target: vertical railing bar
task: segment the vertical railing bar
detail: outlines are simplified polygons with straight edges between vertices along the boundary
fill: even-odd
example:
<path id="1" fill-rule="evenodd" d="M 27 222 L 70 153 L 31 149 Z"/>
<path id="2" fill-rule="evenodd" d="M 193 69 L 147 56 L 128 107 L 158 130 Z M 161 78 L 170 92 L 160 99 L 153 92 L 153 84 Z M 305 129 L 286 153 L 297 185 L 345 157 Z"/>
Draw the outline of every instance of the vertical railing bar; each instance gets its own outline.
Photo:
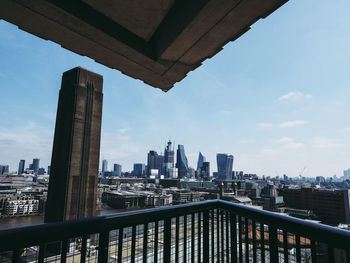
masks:
<path id="1" fill-rule="evenodd" d="M 264 223 L 260 223 L 260 234 L 261 250 L 261 262 L 264 263 L 265 263 L 265 230 Z"/>
<path id="2" fill-rule="evenodd" d="M 215 256 L 214 258 L 215 250 L 215 239 L 214 222 L 215 218 L 214 217 L 214 210 L 215 209 L 211 210 L 211 262 L 214 263 L 215 261 Z"/>
<path id="3" fill-rule="evenodd" d="M 168 263 L 170 263 L 171 259 L 171 218 L 169 217 L 164 220 L 164 240 L 163 249 L 163 262 Z"/>
<path id="4" fill-rule="evenodd" d="M 217 262 L 220 262 L 220 228 L 219 213 L 220 213 L 219 209 L 216 209 L 216 218 L 217 224 L 216 224 L 217 240 Z"/>
<path id="5" fill-rule="evenodd" d="M 252 220 L 252 235 L 253 241 L 252 239 L 253 245 L 253 262 L 256 263 L 257 261 L 257 253 L 256 238 L 256 224 L 255 220 Z"/>
<path id="6" fill-rule="evenodd" d="M 297 263 L 301 263 L 301 253 L 300 240 L 300 236 L 298 235 L 295 236 L 296 244 L 296 257 L 297 261 L 296 261 Z"/>
<path id="7" fill-rule="evenodd" d="M 85 235 L 83 235 L 82 238 L 81 254 L 80 259 L 80 263 L 85 263 L 86 259 L 87 243 L 87 236 Z"/>
<path id="8" fill-rule="evenodd" d="M 66 263 L 67 255 L 68 241 L 66 240 L 62 240 L 61 243 L 61 255 L 60 262 L 62 263 Z"/>
<path id="9" fill-rule="evenodd" d="M 38 263 L 42 263 L 44 262 L 45 254 L 45 248 L 46 244 L 44 243 L 43 243 L 39 245 L 39 252 L 38 259 Z"/>
<path id="10" fill-rule="evenodd" d="M 236 216 L 232 211 L 230 215 L 231 225 L 231 260 L 232 262 L 236 262 L 237 260 L 237 221 Z"/>
<path id="11" fill-rule="evenodd" d="M 317 263 L 317 259 L 316 248 L 316 241 L 310 239 L 311 247 L 311 253 L 312 259 L 312 263 Z M 347 256 L 348 258 L 348 255 Z"/>
<path id="12" fill-rule="evenodd" d="M 225 240 L 224 229 L 224 210 L 220 210 L 221 232 L 221 259 L 223 263 L 225 259 L 225 255 L 224 252 L 225 254 L 224 248 L 225 250 L 224 244 L 225 246 L 224 238 Z"/>
<path id="13" fill-rule="evenodd" d="M 124 228 L 120 228 L 119 230 L 118 243 L 118 263 L 122 263 L 122 257 L 123 253 L 122 255 L 123 249 L 123 242 Z"/>
<path id="14" fill-rule="evenodd" d="M 195 239 L 195 215 L 193 212 L 191 215 L 191 263 L 194 263 L 195 259 L 195 241 L 194 243 Z"/>
<path id="15" fill-rule="evenodd" d="M 278 252 L 277 235 L 277 228 L 273 226 L 269 225 L 269 240 L 270 258 L 270 262 L 278 262 Z"/>
<path id="16" fill-rule="evenodd" d="M 178 263 L 179 261 L 179 221 L 180 217 L 178 215 L 176 218 L 176 227 L 175 232 L 176 230 L 175 237 L 175 263 Z"/>
<path id="17" fill-rule="evenodd" d="M 19 262 L 20 254 L 20 250 L 18 249 L 14 249 L 16 250 L 13 250 L 12 258 L 12 262 L 14 263 L 18 263 Z"/>
<path id="18" fill-rule="evenodd" d="M 329 263 L 333 263 L 335 262 L 334 253 L 334 247 L 329 244 L 328 245 L 328 261 Z"/>
<path id="19" fill-rule="evenodd" d="M 132 233 L 131 248 L 131 263 L 135 263 L 135 255 L 136 239 L 136 225 L 133 225 L 132 228 Z"/>
<path id="20" fill-rule="evenodd" d="M 201 241 L 201 212 L 198 212 L 197 220 L 198 218 L 197 226 L 198 230 L 197 233 L 198 237 L 197 239 L 198 247 L 197 251 L 198 255 L 197 253 L 198 262 L 202 262 L 201 259 L 201 250 L 202 246 Z"/>
<path id="21" fill-rule="evenodd" d="M 182 249 L 184 249 L 183 254 L 184 252 L 183 259 L 184 259 L 183 262 L 187 262 L 187 214 L 185 214 L 184 217 L 184 242 L 183 240 L 184 244 L 184 248 Z"/>
<path id="22" fill-rule="evenodd" d="M 203 213 L 203 262 L 209 262 L 209 225 L 209 211 L 207 210 L 206 209 Z"/>
<path id="23" fill-rule="evenodd" d="M 103 263 L 108 262 L 108 254 L 109 236 L 109 232 L 102 232 L 99 234 L 99 238 L 98 255 L 98 263 Z"/>
<path id="24" fill-rule="evenodd" d="M 156 220 L 155 223 L 155 231 L 154 236 L 155 234 L 154 243 L 154 262 L 158 262 L 158 220 Z"/>
<path id="25" fill-rule="evenodd" d="M 227 211 L 225 211 L 226 227 L 226 258 L 227 262 L 230 262 L 230 247 L 229 242 L 230 244 L 229 235 L 229 212 Z"/>
<path id="26" fill-rule="evenodd" d="M 247 217 L 245 217 L 245 224 L 244 222 L 245 226 L 245 261 L 248 262 L 249 262 L 249 222 Z"/>
<path id="27" fill-rule="evenodd" d="M 238 235 L 239 239 L 239 262 L 243 263 L 243 255 L 242 240 L 242 217 L 240 216 L 238 217 L 239 233 L 239 237 Z"/>
<path id="28" fill-rule="evenodd" d="M 144 224 L 143 237 L 143 263 L 147 263 L 148 247 L 148 222 Z"/>
<path id="29" fill-rule="evenodd" d="M 288 243 L 288 233 L 285 229 L 283 232 L 283 246 L 284 258 L 284 262 L 287 263 L 289 262 Z"/>

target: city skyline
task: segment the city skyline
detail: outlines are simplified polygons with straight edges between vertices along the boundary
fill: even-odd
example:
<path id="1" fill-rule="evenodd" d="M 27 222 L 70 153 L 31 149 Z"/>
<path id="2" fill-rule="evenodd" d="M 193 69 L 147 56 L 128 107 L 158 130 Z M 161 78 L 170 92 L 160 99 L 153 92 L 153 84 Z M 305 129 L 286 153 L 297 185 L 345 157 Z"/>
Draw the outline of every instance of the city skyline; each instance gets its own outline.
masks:
<path id="1" fill-rule="evenodd" d="M 162 153 L 164 146 L 159 142 L 169 137 L 186 146 L 186 155 L 191 166 L 195 168 L 199 150 L 211 164 L 215 164 L 216 152 L 232 153 L 237 161 L 235 169 L 273 176 L 277 173 L 295 177 L 306 166 L 304 177 L 327 176 L 336 174 L 339 178 L 350 165 L 350 119 L 347 113 L 350 94 L 349 85 L 350 37 L 345 34 L 350 24 L 346 10 L 350 10 L 350 2 L 342 0 L 335 5 L 313 0 L 308 2 L 290 1 L 269 17 L 254 24 L 251 30 L 233 43 L 227 44 L 222 52 L 205 63 L 166 94 L 143 83 L 96 63 L 92 60 L 72 53 L 53 43 L 33 36 L 4 21 L 0 21 L 1 43 L 0 79 L 2 86 L 2 102 L 0 106 L 0 117 L 2 121 L 0 128 L 0 164 L 9 164 L 12 171 L 17 170 L 19 160 L 24 159 L 27 163 L 35 157 L 40 159 L 41 167 L 47 167 L 50 163 L 58 94 L 62 72 L 79 65 L 90 69 L 104 76 L 105 82 L 101 145 L 101 159 L 108 159 L 110 163 L 121 163 L 126 170 L 132 170 L 133 163 L 146 163 L 146 155 L 150 148 Z M 216 165 L 211 165 L 212 172 L 216 170 Z"/>

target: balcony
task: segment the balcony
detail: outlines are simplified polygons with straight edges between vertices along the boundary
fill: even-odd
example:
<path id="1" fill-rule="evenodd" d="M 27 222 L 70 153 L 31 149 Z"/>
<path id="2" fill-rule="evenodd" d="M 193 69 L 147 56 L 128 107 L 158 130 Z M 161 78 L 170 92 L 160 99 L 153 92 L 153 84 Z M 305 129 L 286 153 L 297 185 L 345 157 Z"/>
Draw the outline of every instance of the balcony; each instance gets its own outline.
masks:
<path id="1" fill-rule="evenodd" d="M 232 203 L 220 200 L 214 200 L 196 203 L 122 213 L 79 220 L 45 224 L 17 228 L 7 229 L 0 231 L 0 262 L 6 262 L 138 262 L 297 262 L 350 262 L 350 232 L 331 227 Z"/>

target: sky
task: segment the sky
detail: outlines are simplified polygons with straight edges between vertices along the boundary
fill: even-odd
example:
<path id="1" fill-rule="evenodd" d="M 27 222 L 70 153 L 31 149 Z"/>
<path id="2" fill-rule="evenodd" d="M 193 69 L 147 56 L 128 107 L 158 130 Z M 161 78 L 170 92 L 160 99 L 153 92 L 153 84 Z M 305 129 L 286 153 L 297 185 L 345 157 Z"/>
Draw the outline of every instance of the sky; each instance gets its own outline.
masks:
<path id="1" fill-rule="evenodd" d="M 164 151 L 165 140 L 171 139 L 177 144 L 183 144 L 190 166 L 196 167 L 199 150 L 211 162 L 211 172 L 216 171 L 216 153 L 228 153 L 234 155 L 234 170 L 273 176 L 286 174 L 295 177 L 306 166 L 303 176 L 343 176 L 343 170 L 350 167 L 350 28 L 349 12 L 350 1 L 346 0 L 291 0 L 267 18 L 259 21 L 252 26 L 251 30 L 234 42 L 228 43 L 220 53 L 205 62 L 167 93 L 101 65 L 88 58 L 73 53 L 52 42 L 35 37 L 0 19 L 0 81 L 1 85 L 0 122 L 0 164 L 10 164 L 10 171 L 17 171 L 19 159 L 25 159 L 27 167 L 34 157 L 40 158 L 40 166 L 45 167 L 50 163 L 58 98 L 62 73 L 76 66 L 81 66 L 104 76 L 104 92 L 101 147 L 101 157 L 108 160 L 110 170 L 113 163 L 121 163 L 124 172 L 132 170 L 133 163 L 146 163 L 148 150 Z"/>

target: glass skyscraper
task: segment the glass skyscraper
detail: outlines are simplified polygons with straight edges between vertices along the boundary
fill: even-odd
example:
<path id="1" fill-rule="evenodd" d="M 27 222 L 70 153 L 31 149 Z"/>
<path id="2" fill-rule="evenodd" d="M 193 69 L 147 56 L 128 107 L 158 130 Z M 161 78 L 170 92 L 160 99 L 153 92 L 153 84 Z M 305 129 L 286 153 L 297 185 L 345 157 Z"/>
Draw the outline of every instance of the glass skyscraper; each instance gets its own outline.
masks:
<path id="1" fill-rule="evenodd" d="M 139 177 L 144 177 L 146 173 L 146 168 L 145 164 L 141 163 L 135 163 L 133 167 L 133 175 Z"/>
<path id="2" fill-rule="evenodd" d="M 202 168 L 203 164 L 206 160 L 206 159 L 202 154 L 200 151 L 199 154 L 197 166 L 197 171 L 198 171 Z"/>
<path id="3" fill-rule="evenodd" d="M 233 165 L 233 161 L 234 157 L 231 155 L 220 153 L 218 153 L 217 156 L 217 160 L 218 178 L 220 180 L 231 180 L 232 178 Z"/>
<path id="4" fill-rule="evenodd" d="M 183 178 L 187 176 L 188 172 L 188 162 L 187 158 L 185 154 L 184 146 L 182 145 L 178 145 L 177 153 L 177 157 L 176 168 L 178 168 L 178 176 L 179 178 Z"/>
<path id="5" fill-rule="evenodd" d="M 105 172 L 108 171 L 108 161 L 106 160 L 102 160 L 102 174 L 103 176 Z"/>
<path id="6" fill-rule="evenodd" d="M 122 171 L 122 166 L 119 164 L 114 164 L 113 175 L 114 176 L 119 176 L 120 178 Z"/>
<path id="7" fill-rule="evenodd" d="M 33 158 L 32 169 L 35 171 L 33 172 L 37 174 L 39 169 L 39 165 L 40 159 L 35 158 L 34 160 Z"/>
<path id="8" fill-rule="evenodd" d="M 25 167 L 25 160 L 20 160 L 18 170 L 18 175 L 19 175 L 23 174 Z"/>

